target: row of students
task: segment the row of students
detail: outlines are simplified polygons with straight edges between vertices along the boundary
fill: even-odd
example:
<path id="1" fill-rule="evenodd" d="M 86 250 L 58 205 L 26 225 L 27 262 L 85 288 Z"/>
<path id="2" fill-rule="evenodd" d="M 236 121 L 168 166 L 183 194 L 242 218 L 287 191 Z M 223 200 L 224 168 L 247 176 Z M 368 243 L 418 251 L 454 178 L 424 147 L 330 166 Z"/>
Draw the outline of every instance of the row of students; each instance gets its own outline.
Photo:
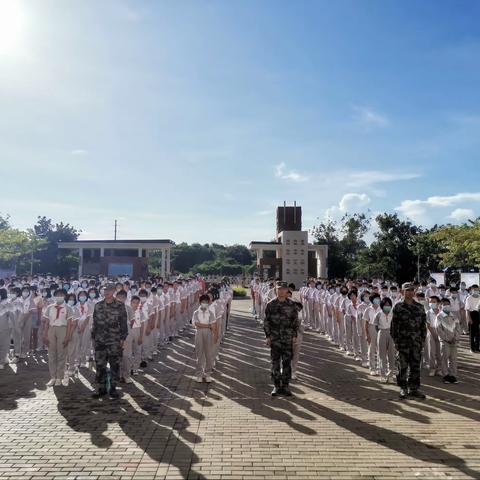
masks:
<path id="1" fill-rule="evenodd" d="M 396 284 L 360 282 L 333 283 L 312 279 L 299 289 L 299 295 L 302 311 L 300 317 L 302 324 L 302 330 L 313 330 L 324 335 L 340 349 L 369 369 L 371 375 L 380 377 L 383 382 L 393 382 L 396 371 L 394 344 L 390 334 L 393 307 L 402 299 L 400 290 Z M 441 375 L 446 383 L 455 383 L 457 379 L 457 355 L 458 341 L 462 332 L 470 331 L 471 347 L 472 353 L 478 351 L 478 322 L 480 299 L 478 286 L 473 285 L 468 289 L 462 283 L 459 289 L 454 283 L 447 288 L 443 286 L 438 287 L 433 279 L 431 283 L 416 284 L 416 301 L 423 305 L 427 314 L 428 330 L 423 357 L 423 364 L 431 376 Z M 252 313 L 261 324 L 265 307 L 274 293 L 272 281 L 262 282 L 258 278 L 252 281 L 251 288 L 253 298 Z M 296 379 L 296 369 L 294 364 L 291 378 Z"/>

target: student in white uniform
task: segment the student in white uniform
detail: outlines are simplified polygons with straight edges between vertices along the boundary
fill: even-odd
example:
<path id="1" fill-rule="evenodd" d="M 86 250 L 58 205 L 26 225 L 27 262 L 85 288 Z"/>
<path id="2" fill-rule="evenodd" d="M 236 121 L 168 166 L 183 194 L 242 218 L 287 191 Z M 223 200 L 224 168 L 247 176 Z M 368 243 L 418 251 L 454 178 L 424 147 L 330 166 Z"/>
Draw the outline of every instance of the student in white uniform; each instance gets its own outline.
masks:
<path id="1" fill-rule="evenodd" d="M 10 306 L 9 308 L 8 294 L 6 288 L 0 288 L 0 370 L 3 370 L 8 363 L 9 363 L 8 359 L 10 347 L 10 335 L 9 314 Z"/>
<path id="2" fill-rule="evenodd" d="M 88 294 L 86 290 L 80 290 L 78 294 L 77 315 L 77 328 L 76 333 L 78 337 L 78 349 L 77 353 L 78 357 L 77 362 L 77 367 L 87 366 L 87 362 L 91 356 L 91 329 L 93 318 L 93 312 L 94 308 L 93 303 L 88 301 Z"/>
<path id="3" fill-rule="evenodd" d="M 358 349 L 357 341 L 356 326 L 358 314 L 358 309 L 357 296 L 358 292 L 355 288 L 349 291 L 347 296 L 348 300 L 345 304 L 344 326 L 345 336 L 346 352 L 348 356 L 355 356 L 355 353 Z"/>
<path id="4" fill-rule="evenodd" d="M 368 356 L 370 375 L 374 376 L 378 376 L 377 361 L 377 354 L 378 346 L 377 331 L 374 324 L 375 317 L 380 308 L 381 299 L 379 293 L 372 293 L 369 298 L 371 305 L 365 309 L 364 317 L 365 321 L 365 325 L 368 347 Z"/>
<path id="5" fill-rule="evenodd" d="M 123 382 L 127 384 L 133 383 L 131 377 L 133 353 L 133 342 L 132 327 L 134 320 L 133 310 L 131 306 L 127 301 L 128 296 L 127 291 L 122 289 L 123 290 L 118 291 L 115 296 L 118 301 L 124 304 L 127 314 L 127 322 L 128 334 L 124 343 L 122 359 L 120 367 L 120 377 Z"/>
<path id="6" fill-rule="evenodd" d="M 297 372 L 298 370 L 298 365 L 300 354 L 301 346 L 303 341 L 304 329 L 303 320 L 300 313 L 303 308 L 302 303 L 293 299 L 293 293 L 291 289 L 289 289 L 287 297 L 292 300 L 295 304 L 299 313 L 298 319 L 299 325 L 297 336 L 297 341 L 293 343 L 292 352 L 292 358 L 291 367 L 292 371 L 291 378 L 293 380 L 297 380 L 298 376 Z"/>
<path id="7" fill-rule="evenodd" d="M 381 301 L 379 309 L 374 318 L 374 324 L 377 331 L 378 355 L 380 378 L 382 382 L 387 383 L 391 380 L 393 380 L 395 360 L 395 351 L 393 339 L 391 338 L 390 329 L 392 318 L 392 300 L 388 297 L 384 297 Z"/>
<path id="8" fill-rule="evenodd" d="M 357 315 L 357 327 L 358 343 L 360 351 L 359 355 L 363 367 L 369 367 L 368 356 L 368 348 L 367 335 L 365 327 L 364 315 L 366 310 L 370 305 L 369 294 L 371 293 L 367 290 L 363 290 L 360 296 L 361 303 L 358 308 Z"/>
<path id="9" fill-rule="evenodd" d="M 457 320 L 460 325 L 463 334 L 467 334 L 468 330 L 468 326 L 466 320 L 464 304 L 460 297 L 457 286 L 450 286 L 446 298 L 448 298 L 450 302 L 450 312 L 453 317 Z"/>
<path id="10" fill-rule="evenodd" d="M 44 343 L 48 346 L 49 368 L 51 379 L 46 386 L 67 386 L 69 381 L 65 381 L 65 364 L 67 351 L 69 328 L 73 318 L 73 311 L 65 302 L 65 291 L 62 289 L 57 289 L 54 294 L 55 299 L 55 303 L 47 307 L 45 311 L 44 318 L 46 321 L 44 335 Z"/>
<path id="11" fill-rule="evenodd" d="M 457 347 L 461 334 L 461 329 L 459 320 L 452 315 L 450 308 L 450 301 L 447 297 L 442 300 L 442 309 L 438 314 L 436 318 L 435 327 L 437 335 L 440 341 L 442 375 L 444 383 L 458 383 L 457 376 Z"/>
<path id="12" fill-rule="evenodd" d="M 66 364 L 68 365 L 65 375 L 68 383 L 69 376 L 73 376 L 77 373 L 78 367 L 78 355 L 80 342 L 80 338 L 78 333 L 79 313 L 77 307 L 77 298 L 75 293 L 69 293 L 66 297 L 66 303 L 71 308 L 73 316 L 70 325 L 70 329 L 68 333 L 68 340 Z"/>
<path id="13" fill-rule="evenodd" d="M 15 325 L 15 336 L 14 340 L 15 346 L 15 355 L 21 359 L 25 359 L 30 350 L 32 326 L 32 315 L 37 309 L 35 302 L 34 304 L 32 293 L 29 287 L 23 287 L 21 293 L 21 311 L 17 318 Z"/>
<path id="14" fill-rule="evenodd" d="M 466 298 L 465 303 L 465 308 L 469 324 L 470 334 L 470 350 L 473 354 L 480 351 L 480 299 L 479 286 L 475 284 L 470 287 L 470 295 Z"/>
<path id="15" fill-rule="evenodd" d="M 429 309 L 426 313 L 427 325 L 427 334 L 428 356 L 428 365 L 429 371 L 428 375 L 431 377 L 441 374 L 441 364 L 440 343 L 435 327 L 436 318 L 440 310 L 440 300 L 438 296 L 434 295 L 429 297 Z"/>
<path id="16" fill-rule="evenodd" d="M 132 372 L 134 376 L 138 375 L 138 370 L 142 363 L 142 348 L 145 337 L 145 333 L 148 323 L 149 318 L 148 315 L 148 311 L 143 308 L 140 297 L 136 296 L 132 296 L 130 304 L 132 311 L 132 317 L 130 321 L 130 327 L 131 329 L 129 334 L 131 338 L 130 349 L 127 353 L 127 355 L 130 359 L 130 364 L 125 369 Z"/>
<path id="17" fill-rule="evenodd" d="M 18 287 L 12 287 L 9 291 L 9 317 L 11 332 L 10 336 L 13 338 L 14 346 L 14 356 L 11 363 L 16 363 L 20 360 L 22 339 L 23 330 L 21 326 L 21 316 L 23 313 L 23 299 L 21 293 L 21 289 Z"/>
<path id="18" fill-rule="evenodd" d="M 213 367 L 215 352 L 215 348 L 218 338 L 217 320 L 214 311 L 209 308 L 210 300 L 210 296 L 205 294 L 200 296 L 200 306 L 193 314 L 192 323 L 196 329 L 195 338 L 195 351 L 197 359 L 197 364 L 195 378 L 195 382 L 202 383 L 204 378 L 206 383 L 212 382 L 211 376 Z"/>

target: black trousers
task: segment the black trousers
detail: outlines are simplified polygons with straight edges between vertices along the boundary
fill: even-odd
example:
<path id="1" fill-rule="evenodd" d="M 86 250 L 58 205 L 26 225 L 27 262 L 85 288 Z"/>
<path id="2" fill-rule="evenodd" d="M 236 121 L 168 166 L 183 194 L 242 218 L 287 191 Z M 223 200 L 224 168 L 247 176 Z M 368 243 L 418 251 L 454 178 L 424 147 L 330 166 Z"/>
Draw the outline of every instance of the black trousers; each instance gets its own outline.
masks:
<path id="1" fill-rule="evenodd" d="M 477 311 L 469 312 L 472 323 L 470 325 L 470 347 L 472 351 L 480 351 L 480 313 Z"/>

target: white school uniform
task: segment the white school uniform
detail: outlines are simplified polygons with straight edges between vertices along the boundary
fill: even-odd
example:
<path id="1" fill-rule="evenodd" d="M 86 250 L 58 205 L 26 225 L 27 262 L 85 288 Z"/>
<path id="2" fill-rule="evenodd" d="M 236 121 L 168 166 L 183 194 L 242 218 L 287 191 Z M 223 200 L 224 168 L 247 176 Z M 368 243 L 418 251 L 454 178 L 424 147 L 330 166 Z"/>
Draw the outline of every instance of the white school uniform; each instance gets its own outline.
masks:
<path id="1" fill-rule="evenodd" d="M 49 368 L 51 379 L 63 380 L 65 375 L 65 365 L 67 350 L 63 343 L 66 337 L 68 321 L 73 319 L 74 314 L 71 308 L 64 303 L 60 305 L 56 304 L 51 304 L 46 308 L 44 316 L 48 322 L 48 337 L 49 343 L 48 350 Z"/>
<path id="2" fill-rule="evenodd" d="M 374 325 L 378 328 L 377 341 L 379 370 L 382 377 L 388 377 L 392 375 L 395 367 L 395 352 L 394 343 L 390 333 L 390 328 L 393 315 L 390 311 L 387 315 L 380 308 L 374 318 Z"/>
<path id="3" fill-rule="evenodd" d="M 4 365 L 8 363 L 8 358 L 10 347 L 10 324 L 9 322 L 10 304 L 7 298 L 4 300 L 0 300 L 0 365 Z"/>

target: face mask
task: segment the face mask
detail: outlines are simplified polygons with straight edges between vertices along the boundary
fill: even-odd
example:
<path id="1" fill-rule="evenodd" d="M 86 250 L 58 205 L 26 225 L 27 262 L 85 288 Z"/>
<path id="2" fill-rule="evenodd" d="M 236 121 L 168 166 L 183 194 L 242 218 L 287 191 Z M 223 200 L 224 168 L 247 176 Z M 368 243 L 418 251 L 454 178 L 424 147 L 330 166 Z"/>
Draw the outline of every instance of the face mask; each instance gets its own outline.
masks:
<path id="1" fill-rule="evenodd" d="M 381 302 L 382 301 L 378 298 L 374 298 L 373 303 L 375 305 L 379 305 Z"/>
<path id="2" fill-rule="evenodd" d="M 63 287 L 64 290 L 67 291 L 70 289 L 70 285 L 68 284 L 64 284 Z"/>
<path id="3" fill-rule="evenodd" d="M 8 295 L 10 299 L 14 299 L 16 298 L 16 294 L 15 293 L 12 293 L 8 294 Z"/>
<path id="4" fill-rule="evenodd" d="M 336 293 L 340 293 L 340 288 L 338 287 L 336 287 L 335 290 Z"/>
<path id="5" fill-rule="evenodd" d="M 466 288 L 466 286 L 465 285 L 461 285 L 460 287 L 463 292 Z"/>
<path id="6" fill-rule="evenodd" d="M 437 306 L 437 304 L 435 303 L 430 303 L 429 305 L 432 310 L 436 310 Z"/>
<path id="7" fill-rule="evenodd" d="M 445 305 L 444 307 L 443 305 L 442 311 L 447 314 L 450 313 L 450 306 Z"/>
<path id="8" fill-rule="evenodd" d="M 332 294 L 336 291 L 333 289 L 329 289 L 329 293 Z"/>
<path id="9" fill-rule="evenodd" d="M 55 301 L 58 305 L 59 303 L 59 305 L 64 303 L 64 297 L 57 296 L 59 297 L 55 297 Z"/>
<path id="10" fill-rule="evenodd" d="M 201 305 L 201 309 L 206 310 L 208 307 L 208 303 L 202 303 Z"/>
<path id="11" fill-rule="evenodd" d="M 151 288 L 147 288 L 145 289 L 149 294 L 151 292 Z"/>
<path id="12" fill-rule="evenodd" d="M 26 291 L 25 291 L 23 292 L 22 293 L 22 297 L 25 299 L 29 297 L 30 293 Z"/>
<path id="13" fill-rule="evenodd" d="M 455 288 L 456 287 L 456 283 L 452 283 L 450 286 L 451 288 Z"/>
<path id="14" fill-rule="evenodd" d="M 88 284 L 86 283 L 82 283 L 82 288 L 84 288 L 84 289 L 88 287 Z"/>
<path id="15" fill-rule="evenodd" d="M 79 297 L 79 301 L 83 303 L 84 302 L 86 302 L 87 298 L 87 297 L 82 295 L 82 296 Z"/>
<path id="16" fill-rule="evenodd" d="M 42 297 L 45 298 L 46 298 L 48 294 L 46 293 L 48 292 L 42 292 Z"/>
<path id="17" fill-rule="evenodd" d="M 478 297 L 479 293 L 477 290 L 473 290 L 475 291 L 472 291 L 472 296 L 477 297 Z"/>
<path id="18" fill-rule="evenodd" d="M 440 294 L 443 294 L 441 295 L 445 294 L 446 291 L 442 289 L 440 290 Z"/>
<path id="19" fill-rule="evenodd" d="M 387 305 L 383 307 L 383 310 L 385 314 L 391 313 L 390 312 L 392 308 L 392 307 Z"/>
<path id="20" fill-rule="evenodd" d="M 174 289 L 173 288 L 169 288 L 168 291 L 169 293 L 173 293 Z"/>
<path id="21" fill-rule="evenodd" d="M 131 289 L 131 292 L 134 296 L 137 292 L 137 289 Z"/>
<path id="22" fill-rule="evenodd" d="M 67 304 L 71 307 L 73 307 L 75 304 L 74 300 L 70 299 L 71 300 L 68 300 Z"/>
<path id="23" fill-rule="evenodd" d="M 147 297 L 140 297 L 140 300 L 142 304 L 145 303 L 146 303 L 147 299 Z"/>
<path id="24" fill-rule="evenodd" d="M 316 288 L 318 289 L 316 290 L 321 290 L 322 286 L 320 285 L 319 284 Z"/>
<path id="25" fill-rule="evenodd" d="M 89 296 L 91 299 L 95 299 L 96 298 L 96 294 L 93 292 L 92 291 L 89 295 Z"/>

